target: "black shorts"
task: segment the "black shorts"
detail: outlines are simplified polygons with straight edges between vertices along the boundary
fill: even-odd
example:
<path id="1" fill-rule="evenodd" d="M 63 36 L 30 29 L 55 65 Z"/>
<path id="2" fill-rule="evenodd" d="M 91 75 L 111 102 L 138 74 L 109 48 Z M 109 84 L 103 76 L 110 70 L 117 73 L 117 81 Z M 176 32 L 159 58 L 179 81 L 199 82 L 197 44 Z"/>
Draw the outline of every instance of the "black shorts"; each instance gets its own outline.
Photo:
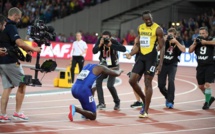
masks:
<path id="1" fill-rule="evenodd" d="M 139 74 L 141 77 L 144 73 L 146 75 L 154 76 L 154 75 L 156 71 L 157 57 L 157 51 L 155 50 L 150 53 L 145 55 L 143 55 L 140 53 L 137 60 L 136 61 L 133 67 L 132 72 L 135 73 Z"/>
<path id="2" fill-rule="evenodd" d="M 206 65 L 204 66 L 199 66 L 195 69 L 197 70 L 196 77 L 198 84 L 201 85 L 205 84 L 206 82 L 211 83 L 215 82 L 214 81 L 214 73 L 213 75 L 214 69 L 215 71 L 214 65 Z"/>

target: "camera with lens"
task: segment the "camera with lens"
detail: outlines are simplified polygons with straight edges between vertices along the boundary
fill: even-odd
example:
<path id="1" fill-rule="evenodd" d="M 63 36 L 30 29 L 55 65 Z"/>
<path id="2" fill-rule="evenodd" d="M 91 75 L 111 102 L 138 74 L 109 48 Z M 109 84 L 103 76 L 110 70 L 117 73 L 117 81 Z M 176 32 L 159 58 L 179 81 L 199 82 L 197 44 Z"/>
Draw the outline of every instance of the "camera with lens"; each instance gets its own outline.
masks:
<path id="1" fill-rule="evenodd" d="M 167 36 L 167 40 L 169 41 L 173 39 L 174 38 L 172 34 L 171 34 Z"/>
<path id="2" fill-rule="evenodd" d="M 104 43 L 106 46 L 110 41 L 111 40 L 107 37 L 102 39 L 104 40 Z"/>
<path id="3" fill-rule="evenodd" d="M 51 26 L 46 26 L 44 22 L 41 20 L 36 20 L 34 24 L 34 25 L 28 27 L 27 33 L 33 40 L 39 44 L 45 44 L 46 46 L 50 46 L 50 40 L 54 40 L 54 39 L 56 35 L 54 31 L 54 28 Z"/>
<path id="4" fill-rule="evenodd" d="M 28 27 L 27 34 L 32 38 L 34 42 L 36 42 L 39 47 L 44 44 L 46 46 L 50 46 L 51 44 L 51 42 L 49 42 L 54 40 L 56 35 L 52 26 L 46 26 L 44 22 L 45 21 L 40 20 L 36 20 L 34 24 L 33 25 Z M 52 59 L 44 61 L 40 67 L 39 59 L 40 61 L 40 53 L 37 53 L 35 68 L 30 68 L 33 70 L 35 70 L 35 75 L 34 79 L 30 80 L 32 79 L 30 77 L 26 77 L 26 81 L 29 82 L 28 85 L 36 86 L 40 86 L 43 84 L 39 81 L 38 77 L 38 73 L 39 71 L 43 73 L 43 72 L 47 73 L 48 72 L 54 71 L 57 66 L 57 65 L 56 61 L 50 60 Z M 28 60 L 31 58 L 28 56 L 26 56 L 26 60 Z"/>
<path id="5" fill-rule="evenodd" d="M 202 39 L 203 39 L 205 38 L 201 36 L 197 36 L 196 41 L 197 45 L 201 45 L 201 43 Z"/>

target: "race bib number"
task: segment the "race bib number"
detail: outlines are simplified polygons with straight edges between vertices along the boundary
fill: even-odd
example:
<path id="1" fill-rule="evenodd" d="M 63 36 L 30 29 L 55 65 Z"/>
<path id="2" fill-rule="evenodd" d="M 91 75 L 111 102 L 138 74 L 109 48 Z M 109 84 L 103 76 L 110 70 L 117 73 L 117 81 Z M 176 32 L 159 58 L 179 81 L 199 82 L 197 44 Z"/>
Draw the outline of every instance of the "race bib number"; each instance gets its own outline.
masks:
<path id="1" fill-rule="evenodd" d="M 155 66 L 151 66 L 150 68 L 150 72 L 153 72 L 154 74 L 156 67 Z"/>
<path id="2" fill-rule="evenodd" d="M 90 71 L 88 70 L 83 70 L 78 74 L 77 79 L 83 80 L 89 75 Z"/>
<path id="3" fill-rule="evenodd" d="M 143 47 L 149 47 L 150 45 L 150 37 L 145 36 L 141 36 L 140 39 L 140 46 Z"/>
<path id="4" fill-rule="evenodd" d="M 94 101 L 94 100 L 93 96 L 89 96 L 89 101 L 90 103 Z"/>
<path id="5" fill-rule="evenodd" d="M 112 65 L 112 62 L 110 57 L 109 57 L 107 58 L 106 59 L 107 65 L 110 66 Z"/>

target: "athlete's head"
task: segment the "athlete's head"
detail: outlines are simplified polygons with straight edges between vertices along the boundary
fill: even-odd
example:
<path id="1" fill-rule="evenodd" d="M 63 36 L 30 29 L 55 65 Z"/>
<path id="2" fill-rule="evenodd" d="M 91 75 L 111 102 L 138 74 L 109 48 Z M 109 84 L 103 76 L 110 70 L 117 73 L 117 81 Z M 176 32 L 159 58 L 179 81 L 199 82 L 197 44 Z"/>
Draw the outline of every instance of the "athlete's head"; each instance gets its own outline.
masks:
<path id="1" fill-rule="evenodd" d="M 209 37 L 208 36 L 208 28 L 206 27 L 200 27 L 199 30 L 199 36 L 201 36 L 205 38 Z"/>
<path id="2" fill-rule="evenodd" d="M 148 9 L 146 12 L 145 10 L 142 14 L 142 18 L 144 22 L 147 26 L 151 26 L 153 23 L 153 19 L 150 11 Z"/>

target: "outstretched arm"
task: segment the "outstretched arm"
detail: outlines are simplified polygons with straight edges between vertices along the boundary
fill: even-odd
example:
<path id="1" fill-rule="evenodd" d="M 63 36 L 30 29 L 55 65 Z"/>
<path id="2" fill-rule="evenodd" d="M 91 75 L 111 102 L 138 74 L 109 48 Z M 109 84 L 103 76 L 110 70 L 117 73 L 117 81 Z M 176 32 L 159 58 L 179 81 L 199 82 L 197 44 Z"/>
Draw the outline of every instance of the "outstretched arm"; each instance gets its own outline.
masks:
<path id="1" fill-rule="evenodd" d="M 138 53 L 140 48 L 139 37 L 138 35 L 135 39 L 134 44 L 130 53 L 126 53 L 125 56 L 126 54 L 126 58 L 130 59 L 131 57 L 132 56 Z"/>
<path id="2" fill-rule="evenodd" d="M 190 45 L 189 49 L 189 53 L 192 53 L 195 49 L 197 44 L 195 39 L 192 45 Z"/>
<path id="3" fill-rule="evenodd" d="M 206 45 L 215 45 L 215 40 L 209 40 L 211 41 L 203 40 L 202 39 L 201 44 Z"/>
<path id="4" fill-rule="evenodd" d="M 110 69 L 105 66 L 101 65 L 96 65 L 98 66 L 94 67 L 93 72 L 95 75 L 105 74 L 113 76 L 120 76 L 123 71 L 124 70 L 118 69 L 120 70 L 114 70 Z"/>

